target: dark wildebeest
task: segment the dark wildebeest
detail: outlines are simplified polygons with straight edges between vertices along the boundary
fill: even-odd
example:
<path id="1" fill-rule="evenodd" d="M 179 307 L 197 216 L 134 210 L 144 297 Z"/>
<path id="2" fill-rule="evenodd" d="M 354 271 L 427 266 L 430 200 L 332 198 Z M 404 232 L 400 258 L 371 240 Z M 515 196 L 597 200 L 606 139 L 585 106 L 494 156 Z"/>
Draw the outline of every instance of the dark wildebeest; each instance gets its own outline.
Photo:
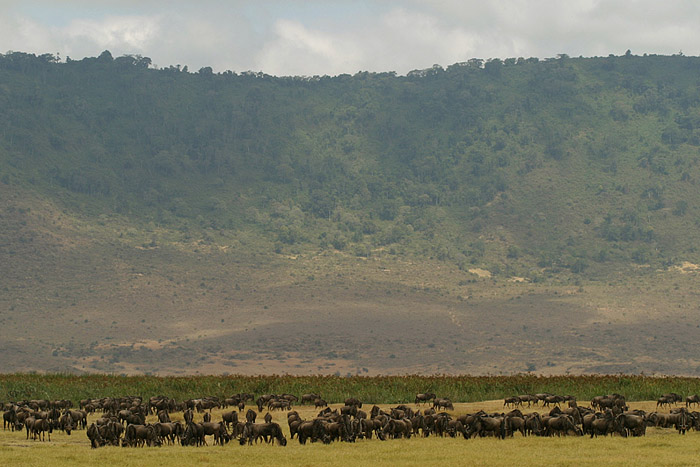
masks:
<path id="1" fill-rule="evenodd" d="M 160 423 L 167 423 L 171 422 L 171 420 L 169 414 L 167 410 L 159 410 L 157 413 L 157 417 Z"/>
<path id="2" fill-rule="evenodd" d="M 271 441 L 276 439 L 281 446 L 286 446 L 287 441 L 282 432 L 280 425 L 276 423 L 257 424 L 248 422 L 245 426 L 243 433 L 240 439 L 240 444 L 243 445 L 247 443 L 250 445 L 262 438 L 262 439 Z"/>
<path id="3" fill-rule="evenodd" d="M 6 430 L 8 425 L 11 427 L 11 431 L 15 431 L 15 427 L 17 423 L 17 414 L 13 407 L 3 413 L 3 429 Z"/>
<path id="4" fill-rule="evenodd" d="M 616 432 L 622 431 L 619 428 L 619 422 L 614 416 L 611 409 L 607 409 L 604 414 L 603 417 L 592 420 L 590 426 L 590 438 L 601 435 L 605 436 L 609 434 L 611 435 Z"/>
<path id="5" fill-rule="evenodd" d="M 257 417 L 257 413 L 251 409 L 247 409 L 249 410 L 246 413 L 246 421 L 248 422 L 255 423 L 255 421 Z"/>
<path id="6" fill-rule="evenodd" d="M 188 409 L 184 411 L 183 416 L 184 420 L 186 424 L 192 423 L 194 418 L 194 413 L 192 409 Z"/>
<path id="7" fill-rule="evenodd" d="M 522 402 L 518 396 L 510 396 L 512 397 L 508 397 L 504 398 L 504 407 L 512 406 L 513 407 L 517 407 L 517 406 L 522 404 Z"/>
<path id="8" fill-rule="evenodd" d="M 687 409 L 689 407 L 693 404 L 700 404 L 700 395 L 694 394 L 696 395 L 687 396 L 685 400 Z"/>
<path id="9" fill-rule="evenodd" d="M 41 441 L 45 441 L 46 433 L 49 432 L 48 439 L 51 442 L 50 435 L 53 430 L 53 426 L 49 420 L 45 418 L 33 419 L 31 418 L 26 420 L 25 426 L 27 431 L 27 439 L 28 439 L 30 431 L 34 440 L 37 440 L 37 436 Z"/>
<path id="10" fill-rule="evenodd" d="M 314 400 L 314 402 L 315 408 L 324 407 L 328 407 L 328 403 L 324 400 L 320 398 L 318 398 Z"/>
<path id="11" fill-rule="evenodd" d="M 87 436 L 91 443 L 91 448 L 95 448 L 100 447 L 106 445 L 106 441 L 102 437 L 96 424 L 93 422 L 87 430 Z"/>
<path id="12" fill-rule="evenodd" d="M 436 399 L 433 403 L 433 408 L 440 410 L 440 409 L 445 410 L 454 410 L 453 404 L 452 403 L 450 399 L 446 398 L 439 398 L 441 399 Z"/>
<path id="13" fill-rule="evenodd" d="M 656 406 L 657 408 L 662 407 L 665 405 L 671 406 L 675 401 L 672 397 L 664 396 L 663 396 L 659 398 L 658 397 Z"/>
<path id="14" fill-rule="evenodd" d="M 238 421 L 238 414 L 235 410 L 230 412 L 226 412 L 222 414 L 222 418 L 224 422 L 227 426 L 227 428 L 231 425 L 236 424 Z"/>
<path id="15" fill-rule="evenodd" d="M 390 436 L 393 438 L 410 438 L 413 431 L 413 427 L 411 421 L 406 419 L 402 420 L 397 420 L 391 419 L 384 427 L 382 430 L 383 437 Z"/>
<path id="16" fill-rule="evenodd" d="M 227 431 L 225 422 L 203 422 L 201 424 L 203 436 L 210 435 L 214 435 L 214 445 L 218 444 L 222 446 L 229 441 L 231 438 Z"/>
<path id="17" fill-rule="evenodd" d="M 617 422 L 620 429 L 620 433 L 624 436 L 631 434 L 636 437 L 645 435 L 646 429 L 646 421 L 644 416 L 630 413 L 624 413 L 617 416 Z"/>
<path id="18" fill-rule="evenodd" d="M 321 395 L 312 393 L 306 393 L 308 394 L 303 394 L 301 397 L 301 404 L 308 403 L 306 402 L 312 403 L 317 399 L 321 399 Z"/>
<path id="19" fill-rule="evenodd" d="M 165 440 L 169 444 L 175 444 L 175 438 L 180 439 L 183 433 L 183 429 L 181 423 L 177 422 L 160 422 L 153 425 L 158 436 L 161 440 Z"/>
<path id="20" fill-rule="evenodd" d="M 345 399 L 344 404 L 346 406 L 354 405 L 355 406 L 359 409 L 360 408 L 362 408 L 362 403 L 359 399 L 352 397 L 350 398 Z"/>
<path id="21" fill-rule="evenodd" d="M 129 424 L 126 428 L 124 437 L 122 441 L 122 447 L 134 447 L 147 445 L 150 447 L 155 446 L 159 444 L 158 436 L 153 425 L 145 425 Z"/>
<path id="22" fill-rule="evenodd" d="M 428 392 L 426 393 L 420 393 L 416 395 L 415 400 L 415 404 L 417 405 L 421 403 L 428 403 L 435 399 L 436 395 L 433 393 Z"/>
<path id="23" fill-rule="evenodd" d="M 82 429 L 87 429 L 87 413 L 82 410 L 76 410 L 66 409 L 62 415 L 69 415 L 72 419 L 75 425 L 80 427 Z"/>

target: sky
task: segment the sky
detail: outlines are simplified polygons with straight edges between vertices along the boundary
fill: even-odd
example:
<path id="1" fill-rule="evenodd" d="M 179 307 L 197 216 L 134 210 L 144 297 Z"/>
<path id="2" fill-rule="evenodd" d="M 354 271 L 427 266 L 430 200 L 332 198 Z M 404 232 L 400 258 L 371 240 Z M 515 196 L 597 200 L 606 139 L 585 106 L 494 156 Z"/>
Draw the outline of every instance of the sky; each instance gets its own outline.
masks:
<path id="1" fill-rule="evenodd" d="M 274 1 L 270 0 L 52 0 L 0 0 L 0 52 L 53 53 L 76 60 L 108 50 L 116 57 L 126 54 L 149 56 L 155 66 L 187 65 L 192 72 L 208 65 L 216 71 L 258 71 L 277 76 L 301 76 L 351 74 L 362 71 L 407 73 L 412 70 L 429 68 L 435 64 L 446 66 L 474 58 L 551 57 L 566 53 L 571 57 L 621 55 L 629 48 L 633 54 L 700 55 L 700 1 L 694 0 L 377 0 Z"/>

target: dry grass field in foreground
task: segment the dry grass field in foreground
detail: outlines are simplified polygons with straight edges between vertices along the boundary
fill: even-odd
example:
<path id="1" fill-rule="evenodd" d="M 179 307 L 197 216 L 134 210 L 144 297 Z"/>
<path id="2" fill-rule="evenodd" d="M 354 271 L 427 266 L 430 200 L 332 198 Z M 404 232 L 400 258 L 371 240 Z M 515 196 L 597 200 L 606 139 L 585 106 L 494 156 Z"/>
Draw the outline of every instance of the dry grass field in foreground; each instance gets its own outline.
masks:
<path id="1" fill-rule="evenodd" d="M 585 437 L 545 438 L 531 437 L 523 438 L 517 433 L 513 439 L 502 440 L 487 438 L 469 440 L 433 437 L 380 441 L 376 439 L 359 441 L 355 443 L 309 444 L 302 446 L 294 439 L 285 447 L 265 445 L 241 446 L 235 441 L 223 447 L 210 445 L 205 447 L 164 446 L 157 448 L 126 448 L 106 447 L 92 450 L 84 430 L 74 432 L 70 437 L 61 432 L 52 433 L 51 442 L 27 440 L 24 432 L 0 431 L 0 461 L 5 465 L 71 466 L 76 465 L 166 465 L 170 466 L 227 464 L 258 465 L 322 465 L 335 466 L 358 465 L 635 465 L 700 465 L 700 432 L 690 432 L 683 437 L 671 429 L 649 428 L 645 437 L 624 439 L 618 436 L 592 439 Z M 491 401 L 482 403 L 455 404 L 455 413 L 459 414 L 479 410 L 493 411 L 502 409 L 502 401 Z M 287 436 L 286 412 L 273 412 L 274 420 L 280 423 Z M 654 409 L 656 404 L 652 402 L 631 403 L 632 408 Z M 307 407 L 298 407 L 303 418 L 311 418 L 317 411 Z M 220 419 L 221 411 L 213 411 L 212 420 Z M 172 418 L 181 420 L 182 414 L 177 412 Z M 195 420 L 202 419 L 199 413 Z"/>

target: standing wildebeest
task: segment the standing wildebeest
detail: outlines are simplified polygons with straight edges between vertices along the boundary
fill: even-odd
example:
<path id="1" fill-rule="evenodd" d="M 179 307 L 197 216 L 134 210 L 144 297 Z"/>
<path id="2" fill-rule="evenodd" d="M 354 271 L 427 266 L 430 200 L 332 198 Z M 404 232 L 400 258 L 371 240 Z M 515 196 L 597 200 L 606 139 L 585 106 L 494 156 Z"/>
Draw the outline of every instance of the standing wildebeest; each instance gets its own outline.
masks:
<path id="1" fill-rule="evenodd" d="M 416 395 L 415 400 L 415 404 L 417 405 L 421 403 L 428 403 L 432 401 L 436 398 L 436 394 L 428 392 L 426 393 L 420 393 Z"/>
<path id="2" fill-rule="evenodd" d="M 159 444 L 158 436 L 153 425 L 145 425 L 129 424 L 126 428 L 122 444 L 123 447 L 134 447 L 146 445 L 150 447 L 155 446 Z"/>
<path id="3" fill-rule="evenodd" d="M 592 420 L 590 426 L 590 438 L 601 435 L 605 436 L 609 434 L 611 435 L 617 431 L 621 431 L 619 428 L 619 421 L 615 418 L 611 409 L 606 409 L 603 417 Z"/>
<path id="4" fill-rule="evenodd" d="M 350 398 L 345 399 L 344 404 L 345 406 L 349 406 L 353 405 L 357 407 L 358 408 L 362 408 L 362 403 L 359 399 L 352 397 Z"/>
<path id="5" fill-rule="evenodd" d="M 17 422 L 17 413 L 13 407 L 3 413 L 3 430 L 7 429 L 7 425 L 11 427 L 11 431 L 15 431 L 15 429 Z"/>
<path id="6" fill-rule="evenodd" d="M 668 398 L 672 400 L 674 404 L 683 401 L 683 397 L 680 395 L 676 393 L 671 392 L 663 395 L 661 396 Z"/>
<path id="7" fill-rule="evenodd" d="M 526 395 L 521 395 L 517 396 L 520 400 L 520 405 L 522 405 L 526 402 L 528 403 L 528 407 L 530 407 L 532 403 L 538 404 L 539 399 L 535 396 L 530 394 L 524 394 Z"/>
<path id="8" fill-rule="evenodd" d="M 63 431 L 68 435 L 70 435 L 72 431 L 77 428 L 77 423 L 73 419 L 68 413 L 64 413 L 58 420 L 58 428 Z"/>
<path id="9" fill-rule="evenodd" d="M 511 396 L 513 397 L 508 397 L 504 398 L 504 407 L 510 406 L 515 407 L 522 404 L 522 403 L 521 399 L 517 396 Z"/>
<path id="10" fill-rule="evenodd" d="M 51 442 L 50 435 L 53 430 L 53 426 L 49 420 L 45 418 L 33 419 L 35 418 L 30 418 L 26 420 L 25 427 L 27 431 L 27 440 L 29 437 L 30 431 L 34 440 L 37 440 L 37 436 L 41 441 L 45 441 L 45 433 L 49 432 L 48 439 Z"/>
<path id="11" fill-rule="evenodd" d="M 252 423 L 254 423 L 257 417 L 257 413 L 251 409 L 248 409 L 247 413 L 246 411 L 246 421 Z"/>
<path id="12" fill-rule="evenodd" d="M 630 413 L 624 413 L 617 416 L 617 422 L 620 430 L 620 434 L 626 437 L 629 433 L 633 436 L 641 436 L 645 435 L 647 423 L 644 416 Z"/>
<path id="13" fill-rule="evenodd" d="M 231 425 L 235 425 L 238 421 L 238 414 L 235 410 L 230 412 L 226 412 L 222 414 L 222 419 L 227 426 L 228 427 Z"/>
<path id="14" fill-rule="evenodd" d="M 277 409 L 282 410 L 291 410 L 291 408 L 290 401 L 285 399 L 279 399 L 277 400 L 272 400 L 268 403 L 267 408 L 268 406 L 268 410 L 273 410 Z"/>
<path id="15" fill-rule="evenodd" d="M 306 393 L 308 394 L 303 394 L 301 397 L 301 404 L 308 403 L 306 402 L 312 403 L 317 399 L 321 399 L 321 397 L 319 394 L 311 393 Z"/>
<path id="16" fill-rule="evenodd" d="M 565 400 L 564 396 L 556 395 L 549 395 L 545 397 L 543 405 L 544 407 L 548 407 L 551 404 L 558 405 L 562 402 L 566 401 Z"/>
<path id="17" fill-rule="evenodd" d="M 687 396 L 685 400 L 686 404 L 686 407 L 690 407 L 693 404 L 700 404 L 700 395 L 694 394 L 696 395 Z"/>
<path id="18" fill-rule="evenodd" d="M 175 438 L 180 439 L 183 433 L 183 429 L 180 422 L 160 422 L 153 425 L 156 431 L 157 436 L 160 438 L 162 445 L 162 440 L 166 440 L 167 444 L 175 444 Z"/>
<path id="19" fill-rule="evenodd" d="M 164 423 L 172 422 L 171 421 L 169 414 L 167 410 L 159 410 L 157 413 L 157 417 L 159 421 L 159 422 Z"/>
<path id="20" fill-rule="evenodd" d="M 324 407 L 328 407 L 328 403 L 324 400 L 320 398 L 318 398 L 314 400 L 314 404 L 315 408 Z"/>
<path id="21" fill-rule="evenodd" d="M 450 399 L 446 398 L 439 398 L 441 399 L 436 399 L 433 403 L 433 408 L 446 410 L 454 410 L 453 404 L 452 403 Z"/>
<path id="22" fill-rule="evenodd" d="M 539 437 L 542 433 L 542 429 L 543 429 L 541 417 L 540 417 L 539 413 L 535 412 L 525 417 L 525 430 L 523 434 L 527 435 L 533 434 Z"/>
<path id="23" fill-rule="evenodd" d="M 657 399 L 657 403 L 656 406 L 657 408 L 662 407 L 665 405 L 671 406 L 675 401 L 676 400 L 672 397 L 668 396 L 665 395 Z"/>

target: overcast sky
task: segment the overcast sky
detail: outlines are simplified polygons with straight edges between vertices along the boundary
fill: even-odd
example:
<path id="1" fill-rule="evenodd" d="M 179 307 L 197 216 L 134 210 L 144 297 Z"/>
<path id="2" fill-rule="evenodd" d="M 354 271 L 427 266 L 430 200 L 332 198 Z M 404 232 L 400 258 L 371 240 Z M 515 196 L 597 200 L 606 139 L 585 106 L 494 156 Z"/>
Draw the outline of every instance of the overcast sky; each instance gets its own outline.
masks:
<path id="1" fill-rule="evenodd" d="M 333 75 L 363 71 L 394 71 L 400 74 L 438 64 L 445 66 L 471 58 L 550 57 L 563 53 L 573 56 L 623 55 L 627 48 L 640 55 L 644 53 L 700 55 L 700 0 L 405 0 L 367 1 L 179 0 L 0 0 L 0 52 L 59 53 L 62 59 L 99 55 L 104 50 L 110 50 L 115 57 L 125 54 L 139 54 L 150 57 L 157 66 L 188 65 L 191 71 L 210 65 L 216 71 L 260 71 L 275 75 Z"/>

